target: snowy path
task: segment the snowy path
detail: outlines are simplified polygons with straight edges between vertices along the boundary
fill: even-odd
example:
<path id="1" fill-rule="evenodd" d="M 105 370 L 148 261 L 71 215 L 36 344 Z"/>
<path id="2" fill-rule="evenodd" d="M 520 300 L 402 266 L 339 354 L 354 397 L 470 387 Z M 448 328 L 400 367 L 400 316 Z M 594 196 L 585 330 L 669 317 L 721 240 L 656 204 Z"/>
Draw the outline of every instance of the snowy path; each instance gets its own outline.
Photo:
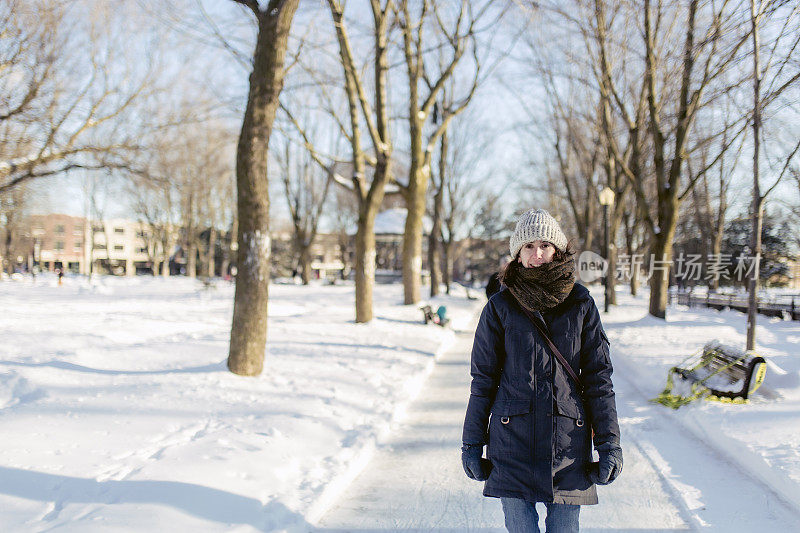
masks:
<path id="1" fill-rule="evenodd" d="M 625 455 L 625 472 L 616 483 L 599 489 L 601 504 L 582 508 L 582 531 L 664 532 L 669 531 L 781 532 L 800 531 L 800 520 L 793 510 L 783 504 L 772 490 L 751 479 L 738 468 L 695 439 L 670 418 L 663 407 L 649 404 L 646 397 L 625 377 L 624 361 L 620 361 L 615 379 Z M 504 531 L 499 500 L 481 497 L 481 485 L 465 478 L 460 463 L 460 433 L 468 392 L 471 333 L 460 333 L 452 349 L 440 359 L 419 396 L 409 408 L 407 417 L 375 455 L 372 460 L 318 524 L 318 531 Z"/>
<path id="2" fill-rule="evenodd" d="M 481 496 L 481 485 L 465 477 L 460 460 L 461 426 L 469 389 L 469 354 L 473 333 L 459 333 L 452 349 L 441 356 L 419 395 L 409 407 L 404 421 L 392 434 L 364 470 L 344 492 L 339 500 L 319 522 L 320 531 L 385 531 L 389 530 L 482 531 L 505 531 L 499 501 Z"/>

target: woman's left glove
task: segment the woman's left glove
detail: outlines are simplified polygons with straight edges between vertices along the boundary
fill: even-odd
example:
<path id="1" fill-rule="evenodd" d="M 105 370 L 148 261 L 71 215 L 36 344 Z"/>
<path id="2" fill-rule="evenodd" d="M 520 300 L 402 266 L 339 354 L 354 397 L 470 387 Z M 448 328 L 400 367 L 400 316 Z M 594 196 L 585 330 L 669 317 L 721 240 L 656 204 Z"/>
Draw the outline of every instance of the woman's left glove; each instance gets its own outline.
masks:
<path id="1" fill-rule="evenodd" d="M 602 485 L 607 485 L 614 481 L 622 471 L 623 463 L 622 450 L 618 443 L 605 443 L 600 445 L 596 448 L 599 454 L 599 463 L 592 463 L 588 476 L 590 481 L 595 484 Z"/>
<path id="2" fill-rule="evenodd" d="M 462 465 L 467 476 L 473 480 L 484 481 L 488 478 L 491 471 L 492 465 L 490 461 L 483 458 L 483 444 L 470 444 L 464 443 L 462 446 Z"/>

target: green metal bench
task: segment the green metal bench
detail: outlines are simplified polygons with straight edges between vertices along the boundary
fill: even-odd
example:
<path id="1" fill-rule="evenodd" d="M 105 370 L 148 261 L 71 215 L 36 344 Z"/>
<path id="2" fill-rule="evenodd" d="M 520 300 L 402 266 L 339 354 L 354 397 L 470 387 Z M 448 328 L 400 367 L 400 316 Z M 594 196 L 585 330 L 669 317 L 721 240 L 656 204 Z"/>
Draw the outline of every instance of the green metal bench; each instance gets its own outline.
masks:
<path id="1" fill-rule="evenodd" d="M 419 308 L 423 311 L 425 325 L 431 322 L 443 327 L 449 323 L 449 318 L 446 317 L 446 306 L 440 306 L 435 312 L 430 305 L 425 305 Z"/>
<path id="2" fill-rule="evenodd" d="M 723 344 L 716 340 L 708 343 L 697 353 L 684 360 L 681 364 L 670 369 L 665 389 L 654 401 L 676 409 L 699 398 L 729 403 L 746 403 L 749 397 L 763 382 L 766 372 L 766 362 L 763 357 Z"/>

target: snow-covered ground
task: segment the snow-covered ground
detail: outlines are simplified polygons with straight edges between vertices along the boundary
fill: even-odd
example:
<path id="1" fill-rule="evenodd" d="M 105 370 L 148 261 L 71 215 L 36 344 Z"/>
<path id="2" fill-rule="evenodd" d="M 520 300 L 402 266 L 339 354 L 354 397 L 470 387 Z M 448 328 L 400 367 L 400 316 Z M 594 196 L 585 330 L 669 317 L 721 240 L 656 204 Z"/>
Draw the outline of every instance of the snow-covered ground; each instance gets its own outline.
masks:
<path id="1" fill-rule="evenodd" d="M 233 287 L 221 282 L 211 289 L 186 279 L 96 278 L 93 284 L 69 277 L 61 287 L 49 276 L 36 281 L 0 282 L 0 494 L 0 531 L 308 531 L 413 529 L 445 531 L 496 530 L 502 526 L 499 502 L 480 498 L 480 485 L 465 479 L 459 463 L 459 431 L 468 392 L 468 352 L 475 313 L 484 302 L 467 300 L 463 291 L 436 301 L 447 305 L 454 330 L 422 325 L 418 305 L 403 306 L 400 285 L 376 285 L 376 319 L 366 326 L 353 323 L 353 286 L 271 286 L 266 371 L 257 378 L 236 377 L 225 369 Z M 648 402 L 663 389 L 668 369 L 712 339 L 743 346 L 745 316 L 734 311 L 670 308 L 666 322 L 648 317 L 646 294 L 635 298 L 619 292 L 619 305 L 603 318 L 611 342 L 626 461 L 623 475 L 612 486 L 600 488 L 601 504 L 582 511 L 582 523 L 588 531 L 628 530 L 799 531 L 800 518 L 800 323 L 759 317 L 758 348 L 771 362 L 764 384 L 746 406 L 701 401 L 676 411 Z"/>
<path id="2" fill-rule="evenodd" d="M 752 395 L 749 404 L 733 405 L 710 401 L 699 401 L 674 411 L 664 408 L 664 414 L 728 460 L 734 462 L 749 475 L 774 489 L 774 496 L 800 510 L 800 322 L 759 316 L 756 332 L 756 352 L 768 359 L 768 367 L 764 384 Z M 647 315 L 647 294 L 635 298 L 619 292 L 619 306 L 603 319 L 611 344 L 616 374 L 629 381 L 643 397 L 655 397 L 664 388 L 668 369 L 698 350 L 708 341 L 718 339 L 724 344 L 744 348 L 746 340 L 746 315 L 736 311 L 676 306 L 668 310 L 666 322 Z"/>
<path id="3" fill-rule="evenodd" d="M 61 287 L 52 276 L 39 276 L 36 281 L 0 282 L 0 531 L 269 531 L 322 511 L 355 469 L 369 458 L 376 441 L 400 415 L 433 366 L 435 355 L 454 341 L 453 329 L 423 324 L 418 305 L 402 306 L 402 286 L 377 285 L 375 289 L 375 319 L 368 325 L 354 323 L 353 285 L 321 286 L 273 285 L 270 290 L 268 345 L 263 375 L 256 378 L 236 377 L 225 368 L 234 287 L 221 281 L 212 290 L 188 279 L 94 278 L 92 285 L 79 278 L 67 278 Z M 462 288 L 451 297 L 439 297 L 434 304 L 446 304 L 453 328 L 465 327 L 481 302 L 467 300 Z"/>

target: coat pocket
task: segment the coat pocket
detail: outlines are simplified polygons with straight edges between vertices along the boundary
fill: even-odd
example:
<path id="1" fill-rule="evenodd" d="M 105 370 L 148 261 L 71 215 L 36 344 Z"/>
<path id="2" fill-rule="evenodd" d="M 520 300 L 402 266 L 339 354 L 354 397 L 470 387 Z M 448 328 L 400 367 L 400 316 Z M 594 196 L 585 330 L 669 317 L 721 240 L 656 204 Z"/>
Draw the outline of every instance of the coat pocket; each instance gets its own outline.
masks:
<path id="1" fill-rule="evenodd" d="M 570 401 L 564 402 L 559 401 L 556 407 L 557 415 L 565 416 L 574 420 L 577 426 L 582 427 L 586 422 L 586 418 L 584 413 L 584 409 L 577 404 Z"/>
<path id="2" fill-rule="evenodd" d="M 591 429 L 583 414 L 579 408 L 567 409 L 559 407 L 554 419 L 554 457 L 558 463 L 564 460 L 573 461 L 585 461 L 591 459 Z"/>
<path id="3" fill-rule="evenodd" d="M 492 407 L 489 428 L 489 443 L 488 454 L 489 458 L 503 455 L 516 455 L 527 452 L 531 449 L 533 440 L 532 431 L 531 400 L 496 400 Z"/>

